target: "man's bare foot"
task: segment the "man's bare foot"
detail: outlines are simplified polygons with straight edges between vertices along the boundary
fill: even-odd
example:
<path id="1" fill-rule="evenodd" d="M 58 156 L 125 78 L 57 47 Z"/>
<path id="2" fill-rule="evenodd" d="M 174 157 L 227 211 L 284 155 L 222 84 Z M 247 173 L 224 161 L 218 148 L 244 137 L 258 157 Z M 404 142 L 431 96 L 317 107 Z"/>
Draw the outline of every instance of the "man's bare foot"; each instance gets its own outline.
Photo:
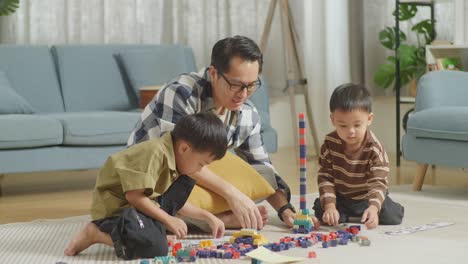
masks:
<path id="1" fill-rule="evenodd" d="M 64 251 L 64 254 L 68 256 L 74 256 L 78 254 L 93 244 L 97 243 L 101 243 L 108 244 L 110 240 L 110 245 L 112 245 L 112 241 L 109 235 L 102 232 L 99 229 L 94 223 L 91 222 L 86 224 L 86 225 L 72 240 Z"/>
<path id="2" fill-rule="evenodd" d="M 223 221 L 225 225 L 225 228 L 241 228 L 241 225 L 237 218 L 233 213 L 232 211 L 228 211 L 216 215 L 219 219 Z M 268 211 L 266 207 L 264 206 L 258 206 L 259 211 L 262 218 L 263 223 L 262 227 L 265 225 L 268 220 Z"/>

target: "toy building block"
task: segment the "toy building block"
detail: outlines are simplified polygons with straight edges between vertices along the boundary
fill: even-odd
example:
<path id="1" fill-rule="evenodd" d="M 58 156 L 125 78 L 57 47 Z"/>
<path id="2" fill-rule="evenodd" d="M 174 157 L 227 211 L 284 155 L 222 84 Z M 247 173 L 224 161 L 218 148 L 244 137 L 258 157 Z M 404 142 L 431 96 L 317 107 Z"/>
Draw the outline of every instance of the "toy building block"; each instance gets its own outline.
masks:
<path id="1" fill-rule="evenodd" d="M 357 235 L 353 237 L 352 240 L 353 242 L 357 242 L 357 243 L 361 242 L 362 238 L 361 240 L 361 236 L 357 236 Z"/>
<path id="2" fill-rule="evenodd" d="M 338 243 L 339 242 L 335 239 L 334 239 L 330 241 L 330 246 L 332 247 L 336 247 Z"/>
<path id="3" fill-rule="evenodd" d="M 350 229 L 354 227 L 357 228 L 360 232 L 361 230 L 361 226 L 359 225 L 350 225 L 349 227 Z"/>
<path id="4" fill-rule="evenodd" d="M 211 247 L 213 245 L 212 240 L 202 240 L 199 242 L 199 246 L 202 248 Z"/>
<path id="5" fill-rule="evenodd" d="M 189 252 L 187 249 L 178 249 L 176 257 L 178 262 L 194 262 L 196 259 L 196 250 L 195 253 L 192 251 Z"/>
<path id="6" fill-rule="evenodd" d="M 367 239 L 366 240 L 362 240 L 360 243 L 361 246 L 370 246 L 371 245 L 371 241 Z"/>
<path id="7" fill-rule="evenodd" d="M 308 258 L 316 258 L 317 256 L 315 251 L 310 251 L 308 254 Z"/>
<path id="8" fill-rule="evenodd" d="M 348 244 L 348 240 L 350 239 L 347 238 L 341 238 L 341 240 L 340 238 L 338 242 L 339 244 L 340 245 L 347 245 Z"/>
<path id="9" fill-rule="evenodd" d="M 147 259 L 142 259 L 140 262 L 140 264 L 150 264 L 150 261 Z"/>
<path id="10" fill-rule="evenodd" d="M 256 230 L 254 229 L 240 229 L 242 230 L 236 232 L 231 236 L 230 241 L 231 244 L 238 243 L 249 244 L 253 246 L 260 246 L 268 242 L 267 239 Z"/>
<path id="11" fill-rule="evenodd" d="M 251 260 L 251 264 L 261 264 L 262 262 L 260 260 L 252 258 L 254 259 Z"/>
<path id="12" fill-rule="evenodd" d="M 328 242 L 327 241 L 323 241 L 322 243 L 322 247 L 324 248 L 328 248 L 329 246 Z"/>
<path id="13" fill-rule="evenodd" d="M 349 232 L 355 235 L 359 233 L 360 231 L 360 226 L 350 226 L 349 229 L 350 231 Z"/>
<path id="14" fill-rule="evenodd" d="M 172 256 L 159 256 L 155 257 L 154 260 L 153 260 L 155 264 L 176 264 L 177 262 L 177 260 Z"/>

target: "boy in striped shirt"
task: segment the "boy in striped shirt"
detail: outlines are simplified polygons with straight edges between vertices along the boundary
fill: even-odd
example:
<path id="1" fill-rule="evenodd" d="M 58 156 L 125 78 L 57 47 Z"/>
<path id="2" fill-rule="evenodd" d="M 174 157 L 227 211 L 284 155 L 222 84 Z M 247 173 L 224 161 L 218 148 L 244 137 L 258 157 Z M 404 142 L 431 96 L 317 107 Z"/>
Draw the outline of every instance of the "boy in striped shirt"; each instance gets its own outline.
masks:
<path id="1" fill-rule="evenodd" d="M 355 84 L 344 84 L 335 89 L 330 100 L 330 118 L 336 130 L 327 135 L 321 148 L 319 160 L 318 184 L 320 196 L 314 204 L 315 215 L 324 223 L 335 226 L 343 222 L 349 222 L 349 217 L 359 217 L 368 229 L 374 229 L 378 224 L 387 225 L 397 225 L 401 223 L 404 213 L 404 207 L 390 199 L 388 195 L 388 185 L 389 163 L 387 155 L 382 145 L 368 127 L 373 120 L 372 105 L 372 100 L 369 92 L 364 86 Z"/>

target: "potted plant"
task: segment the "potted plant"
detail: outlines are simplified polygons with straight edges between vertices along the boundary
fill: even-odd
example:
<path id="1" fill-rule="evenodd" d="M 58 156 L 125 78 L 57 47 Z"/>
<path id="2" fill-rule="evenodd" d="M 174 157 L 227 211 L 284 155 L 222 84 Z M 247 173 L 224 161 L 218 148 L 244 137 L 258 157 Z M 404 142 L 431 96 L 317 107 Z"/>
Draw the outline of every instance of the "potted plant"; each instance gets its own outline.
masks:
<path id="1" fill-rule="evenodd" d="M 425 45 L 430 44 L 434 37 L 434 21 L 430 19 L 426 19 L 419 22 L 411 27 L 411 31 L 416 34 L 417 44 L 411 44 L 407 42 L 407 36 L 401 31 L 399 32 L 400 40 L 400 46 L 396 54 L 400 61 L 400 71 L 401 87 L 413 81 L 414 88 L 416 85 L 416 81 L 426 72 Z M 375 83 L 380 87 L 385 89 L 392 85 L 395 81 L 396 73 L 396 57 L 393 55 L 387 57 L 386 62 L 378 66 L 374 76 Z M 382 45 L 388 49 L 396 51 L 396 36 L 397 32 L 395 27 L 387 27 L 379 32 L 379 40 Z M 416 16 L 418 10 L 417 6 L 413 4 L 401 4 L 399 10 L 399 15 L 394 11 L 393 16 L 398 15 L 400 21 L 407 21 Z M 393 88 L 395 91 L 395 84 Z"/>
<path id="2" fill-rule="evenodd" d="M 14 13 L 19 6 L 19 0 L 0 0 L 0 16 L 6 16 Z"/>

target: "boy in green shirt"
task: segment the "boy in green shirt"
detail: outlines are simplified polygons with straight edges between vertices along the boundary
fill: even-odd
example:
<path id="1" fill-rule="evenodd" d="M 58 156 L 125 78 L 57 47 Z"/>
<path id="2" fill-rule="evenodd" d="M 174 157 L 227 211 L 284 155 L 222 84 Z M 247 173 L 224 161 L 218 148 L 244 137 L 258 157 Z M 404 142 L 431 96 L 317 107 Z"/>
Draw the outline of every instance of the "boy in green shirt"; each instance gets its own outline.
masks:
<path id="1" fill-rule="evenodd" d="M 125 259 L 144 258 L 166 255 L 168 250 L 166 232 L 166 228 L 181 239 L 187 234 L 187 224 L 175 214 L 206 221 L 211 228 L 214 237 L 221 237 L 224 233 L 224 223 L 210 212 L 194 206 L 186 202 L 196 181 L 187 175 L 193 174 L 213 161 L 220 159 L 224 156 L 227 148 L 227 138 L 224 125 L 218 117 L 211 113 L 199 113 L 185 116 L 177 122 L 173 131 L 158 138 L 140 143 L 110 156 L 105 163 L 98 176 L 96 182 L 91 210 L 92 222 L 88 223 L 72 240 L 64 251 L 65 255 L 74 256 L 97 242 L 115 247 L 117 256 Z"/>

